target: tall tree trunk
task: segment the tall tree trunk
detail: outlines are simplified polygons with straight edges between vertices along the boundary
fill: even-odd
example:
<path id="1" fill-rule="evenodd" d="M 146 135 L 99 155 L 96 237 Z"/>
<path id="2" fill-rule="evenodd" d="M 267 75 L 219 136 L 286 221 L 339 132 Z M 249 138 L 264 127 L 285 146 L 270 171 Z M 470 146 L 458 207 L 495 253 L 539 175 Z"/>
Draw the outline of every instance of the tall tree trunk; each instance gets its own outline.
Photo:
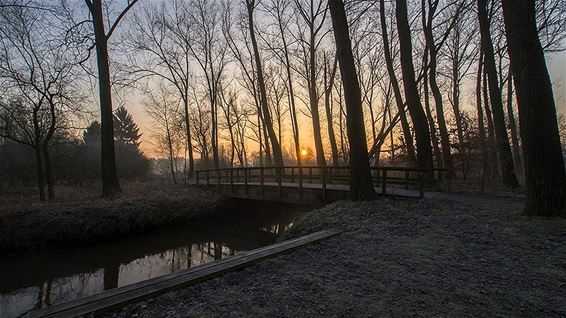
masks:
<path id="1" fill-rule="evenodd" d="M 246 0 L 246 3 L 248 15 L 248 23 L 250 35 L 256 67 L 256 72 L 260 94 L 260 102 L 263 115 L 263 120 L 271 143 L 275 166 L 283 166 L 283 161 L 281 148 L 275 132 L 273 128 L 272 120 L 267 101 L 267 96 L 260 53 L 255 35 L 254 18 L 253 16 L 256 3 L 255 0 Z"/>
<path id="2" fill-rule="evenodd" d="M 546 216 L 559 216 L 566 217 L 566 175 L 558 128 L 556 110 L 551 83 L 546 64 L 543 50 L 538 36 L 536 20 L 535 1 L 531 0 L 503 0 L 503 8 L 510 60 L 517 95 L 520 123 L 521 138 L 523 143 L 525 164 L 526 196 L 525 214 L 529 215 Z"/>
<path id="3" fill-rule="evenodd" d="M 187 149 L 189 162 L 189 166 L 187 178 L 189 179 L 193 178 L 194 174 L 194 164 L 193 149 L 191 133 L 189 117 L 189 109 L 188 94 L 187 90 L 184 98 L 183 99 L 184 107 L 184 111 L 185 119 L 184 117 L 185 124 L 187 143 Z"/>
<path id="4" fill-rule="evenodd" d="M 339 160 L 338 149 L 334 129 L 334 120 L 332 112 L 332 88 L 334 84 L 335 77 L 337 66 L 337 58 L 334 59 L 333 66 L 329 74 L 327 60 L 325 54 L 324 63 L 324 74 L 325 96 L 325 106 L 327 121 L 329 142 L 331 146 L 332 162 L 334 166 L 339 166 Z"/>
<path id="5" fill-rule="evenodd" d="M 44 171 L 43 167 L 42 150 L 41 135 L 38 118 L 38 110 L 36 107 L 33 111 L 32 117 L 34 129 L 34 152 L 36 161 L 37 173 L 37 179 L 40 201 L 44 201 L 46 200 L 44 184 Z"/>
<path id="6" fill-rule="evenodd" d="M 47 184 L 48 192 L 48 199 L 52 201 L 55 197 L 55 193 L 52 174 L 52 170 L 50 157 L 49 150 L 49 144 L 55 133 L 56 127 L 56 114 L 55 103 L 52 98 L 48 101 L 49 105 L 50 124 L 46 135 L 43 141 L 42 149 L 43 153 L 44 168 L 45 176 L 45 180 Z"/>
<path id="7" fill-rule="evenodd" d="M 329 0 L 328 5 L 330 10 L 337 52 L 344 89 L 345 98 L 348 115 L 347 118 L 347 128 L 350 147 L 351 192 L 353 200 L 364 200 L 373 198 L 375 194 L 371 178 L 367 144 L 364 122 L 360 87 L 356 72 L 354 59 L 352 51 L 347 20 L 343 0 Z"/>
<path id="8" fill-rule="evenodd" d="M 489 173 L 489 177 L 496 177 L 500 175 L 500 161 L 498 157 L 495 136 L 495 132 L 493 118 L 492 114 L 489 100 L 488 85 L 487 76 L 484 68 L 483 70 L 482 87 L 482 92 L 484 103 L 483 103 L 485 110 L 487 121 L 488 135 L 487 149 L 488 147 L 489 160 L 492 164 Z"/>
<path id="9" fill-rule="evenodd" d="M 50 156 L 48 147 L 44 145 L 42 148 L 43 154 L 44 169 L 45 177 L 45 181 L 47 185 L 48 195 L 48 200 L 52 201 L 51 200 L 55 199 L 55 193 L 53 179 L 52 174 L 52 170 Z"/>
<path id="10" fill-rule="evenodd" d="M 429 55 L 429 63 L 423 67 L 429 70 L 429 82 L 435 103 L 436 112 L 440 135 L 443 163 L 447 173 L 447 178 L 452 178 L 454 174 L 454 168 L 452 160 L 449 137 L 444 114 L 443 101 L 442 94 L 438 85 L 436 77 L 437 75 L 437 50 L 436 45 L 434 42 L 433 26 L 432 26 L 434 11 L 429 3 L 429 8 L 428 17 L 426 11 L 425 0 L 422 0 L 422 15 L 424 32 Z M 427 85 L 426 81 L 423 85 Z"/>
<path id="11" fill-rule="evenodd" d="M 505 122 L 500 88 L 498 82 L 493 45 L 491 39 L 489 22 L 487 10 L 487 0 L 478 0 L 478 15 L 480 27 L 481 41 L 482 50 L 484 53 L 484 66 L 488 78 L 489 92 L 494 123 L 496 141 L 502 172 L 503 182 L 507 187 L 515 188 L 519 186 L 517 178 L 514 170 L 513 159 L 506 127 Z"/>
<path id="12" fill-rule="evenodd" d="M 514 166 L 518 176 L 521 180 L 524 176 L 522 164 L 522 160 L 517 129 L 513 108 L 513 80 L 512 71 L 510 68 L 509 73 L 507 92 L 507 104 L 508 122 L 511 134 L 512 147 L 513 153 Z"/>
<path id="13" fill-rule="evenodd" d="M 485 185 L 486 177 L 491 174 L 491 170 L 489 156 L 488 145 L 486 137 L 484 119 L 484 115 L 482 105 L 482 89 L 483 67 L 483 54 L 480 52 L 478 63 L 478 70 L 476 82 L 476 104 L 478 116 L 478 123 L 479 145 L 481 153 L 482 163 L 481 184 L 483 189 Z"/>
<path id="14" fill-rule="evenodd" d="M 313 30 L 311 29 L 309 52 L 310 57 L 309 82 L 308 88 L 309 94 L 309 103 L 313 128 L 313 134 L 315 146 L 317 165 L 320 166 L 326 166 L 326 161 L 324 153 L 324 149 L 322 141 L 320 115 L 318 106 L 319 102 L 319 98 L 316 86 L 316 63 L 315 38 Z"/>
<path id="15" fill-rule="evenodd" d="M 443 162 L 439 142 L 437 135 L 436 126 L 434 118 L 431 110 L 430 103 L 430 96 L 428 84 L 428 69 L 425 67 L 423 70 L 422 84 L 422 88 L 424 97 L 424 105 L 425 111 L 429 126 L 433 152 L 436 163 L 436 168 L 443 168 Z M 424 58 L 424 64 L 426 65 L 428 62 L 428 49 L 425 49 Z"/>
<path id="16" fill-rule="evenodd" d="M 412 51 L 411 35 L 408 21 L 406 0 L 396 0 L 396 17 L 399 36 L 402 72 L 406 98 L 407 103 L 414 127 L 417 146 L 417 166 L 422 169 L 429 169 L 433 168 L 432 151 L 430 136 L 430 132 L 428 128 L 426 115 L 423 110 L 417 88 L 414 69 Z"/>
<path id="17" fill-rule="evenodd" d="M 301 151 L 300 140 L 300 131 L 299 131 L 297 115 L 294 89 L 293 80 L 291 72 L 291 64 L 289 56 L 287 40 L 286 39 L 286 31 L 280 21 L 278 24 L 281 37 L 283 45 L 283 52 L 285 60 L 285 66 L 288 83 L 288 95 L 290 110 L 290 114 L 293 134 L 297 164 L 298 166 L 302 165 Z"/>
<path id="18" fill-rule="evenodd" d="M 107 198 L 112 198 L 122 192 L 119 181 L 117 172 L 115 156 L 114 139 L 113 117 L 110 76 L 107 42 L 108 40 L 105 33 L 104 20 L 101 0 L 92 0 L 92 14 L 96 45 L 99 89 L 100 108 L 101 116 L 101 156 L 102 172 L 103 196 Z"/>
<path id="19" fill-rule="evenodd" d="M 399 82 L 395 73 L 392 55 L 390 50 L 385 13 L 385 7 L 384 0 L 380 0 L 380 18 L 385 60 L 390 82 L 392 86 L 398 111 L 400 115 L 400 119 L 409 162 L 409 165 L 414 165 L 416 161 L 416 156 L 411 131 L 406 114 L 405 107 L 402 97 Z"/>

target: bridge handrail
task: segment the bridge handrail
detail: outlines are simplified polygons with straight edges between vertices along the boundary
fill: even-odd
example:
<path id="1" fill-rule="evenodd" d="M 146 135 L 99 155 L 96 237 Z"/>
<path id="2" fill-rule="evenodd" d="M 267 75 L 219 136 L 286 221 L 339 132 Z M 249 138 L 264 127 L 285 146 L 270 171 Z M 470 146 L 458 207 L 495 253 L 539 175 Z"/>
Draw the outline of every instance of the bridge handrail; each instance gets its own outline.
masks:
<path id="1" fill-rule="evenodd" d="M 243 176 L 246 192 L 248 191 L 248 181 L 258 176 L 251 173 L 253 171 L 259 171 L 260 191 L 263 193 L 264 184 L 266 180 L 265 171 L 275 171 L 274 175 L 267 175 L 268 178 L 275 176 L 275 180 L 278 184 L 280 195 L 282 192 L 282 180 L 285 176 L 285 170 L 292 169 L 289 176 L 294 184 L 295 177 L 295 169 L 299 170 L 297 177 L 301 194 L 303 190 L 303 182 L 309 179 L 311 184 L 314 178 L 320 179 L 322 184 L 323 198 L 326 198 L 327 184 L 332 182 L 346 175 L 333 175 L 333 170 L 350 170 L 350 166 L 261 166 L 257 167 L 240 167 L 196 170 L 196 183 L 200 184 L 200 174 L 206 174 L 206 184 L 210 186 L 210 179 L 213 178 L 220 187 L 223 179 L 230 183 L 231 190 L 234 185 L 234 172 L 236 172 L 236 178 L 238 183 L 240 179 L 240 171 L 245 171 Z M 409 189 L 409 183 L 416 184 L 419 191 L 419 196 L 424 197 L 425 174 L 438 172 L 438 179 L 441 179 L 441 173 L 446 169 L 424 169 L 412 167 L 402 167 L 380 166 L 378 167 L 370 167 L 370 171 L 376 171 L 377 175 L 372 174 L 372 180 L 376 178 L 376 186 L 381 185 L 381 190 L 384 195 L 386 194 L 388 181 L 393 182 L 404 181 L 405 189 Z M 388 171 L 405 172 L 404 177 L 398 177 L 388 176 Z M 410 172 L 417 173 L 418 178 L 410 178 Z M 322 171 L 319 175 L 312 174 L 314 169 Z M 306 168 L 308 172 L 307 176 L 304 172 Z"/>

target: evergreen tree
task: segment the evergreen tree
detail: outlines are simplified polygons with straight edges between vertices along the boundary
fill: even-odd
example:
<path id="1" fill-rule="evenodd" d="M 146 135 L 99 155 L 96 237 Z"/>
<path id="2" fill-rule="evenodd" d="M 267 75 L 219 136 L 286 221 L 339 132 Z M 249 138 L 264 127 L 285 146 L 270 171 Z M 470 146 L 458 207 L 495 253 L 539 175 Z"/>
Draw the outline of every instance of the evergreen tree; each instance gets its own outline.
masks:
<path id="1" fill-rule="evenodd" d="M 85 144 L 90 146 L 95 145 L 100 145 L 101 139 L 101 127 L 99 122 L 98 121 L 94 121 L 87 127 L 83 133 L 83 141 Z"/>
<path id="2" fill-rule="evenodd" d="M 130 145 L 134 145 L 138 147 L 140 143 L 140 139 L 142 135 L 139 133 L 139 129 L 138 125 L 134 121 L 132 115 L 122 106 L 115 110 L 114 115 L 114 133 L 116 140 L 125 144 Z"/>

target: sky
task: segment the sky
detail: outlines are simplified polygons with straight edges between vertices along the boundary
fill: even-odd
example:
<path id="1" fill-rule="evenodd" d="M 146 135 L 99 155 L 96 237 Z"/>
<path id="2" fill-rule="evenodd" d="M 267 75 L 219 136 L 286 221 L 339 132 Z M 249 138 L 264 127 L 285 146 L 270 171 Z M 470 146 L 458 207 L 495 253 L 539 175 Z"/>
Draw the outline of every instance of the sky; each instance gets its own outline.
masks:
<path id="1" fill-rule="evenodd" d="M 547 64 L 553 84 L 554 96 L 556 101 L 557 113 L 566 116 L 566 51 L 555 53 L 547 55 Z M 138 124 L 142 133 L 142 150 L 149 156 L 154 157 L 159 155 L 154 151 L 152 142 L 151 121 L 146 114 L 143 105 L 143 96 L 137 94 L 130 97 L 126 107 L 132 114 L 135 120 Z M 302 126 L 302 143 L 312 148 L 313 140 L 310 120 L 301 115 L 302 119 L 301 128 Z M 289 132 L 291 127 L 286 127 L 288 131 L 283 141 L 284 145 L 289 144 L 291 137 Z M 257 146 L 250 143 L 250 150 L 257 149 Z"/>

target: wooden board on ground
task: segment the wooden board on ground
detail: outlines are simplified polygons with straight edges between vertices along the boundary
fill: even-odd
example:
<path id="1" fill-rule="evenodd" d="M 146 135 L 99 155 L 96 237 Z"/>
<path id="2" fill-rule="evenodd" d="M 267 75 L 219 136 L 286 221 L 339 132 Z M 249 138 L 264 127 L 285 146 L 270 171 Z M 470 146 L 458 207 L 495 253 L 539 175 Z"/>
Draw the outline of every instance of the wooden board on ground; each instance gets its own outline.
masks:
<path id="1" fill-rule="evenodd" d="M 294 239 L 281 242 L 253 250 L 234 256 L 185 270 L 162 276 L 130 285 L 106 291 L 102 293 L 47 308 L 30 313 L 30 317 L 73 317 L 107 309 L 154 296 L 172 289 L 188 286 L 221 274 L 248 266 L 264 259 L 288 252 L 305 245 L 335 236 L 341 233 L 341 230 L 324 230 Z"/>

